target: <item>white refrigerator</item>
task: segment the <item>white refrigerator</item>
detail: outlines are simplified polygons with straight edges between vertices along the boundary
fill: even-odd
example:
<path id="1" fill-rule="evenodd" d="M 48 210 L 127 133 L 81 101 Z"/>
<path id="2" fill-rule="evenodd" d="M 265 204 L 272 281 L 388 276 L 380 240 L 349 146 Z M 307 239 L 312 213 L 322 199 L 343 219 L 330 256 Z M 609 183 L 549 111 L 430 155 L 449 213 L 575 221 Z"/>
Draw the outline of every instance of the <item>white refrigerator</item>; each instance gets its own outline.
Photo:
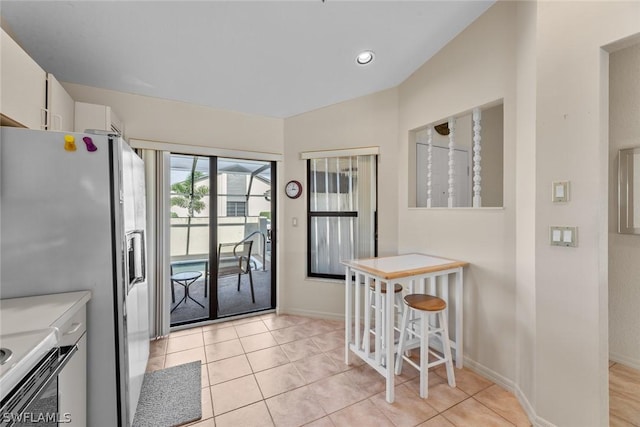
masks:
<path id="1" fill-rule="evenodd" d="M 130 426 L 133 420 L 149 355 L 148 286 L 146 278 L 144 165 L 142 161 L 124 140 L 114 135 L 51 132 L 2 127 L 0 137 L 0 299 L 83 290 L 90 290 L 93 295 L 87 306 L 87 425 L 94 427 Z"/>

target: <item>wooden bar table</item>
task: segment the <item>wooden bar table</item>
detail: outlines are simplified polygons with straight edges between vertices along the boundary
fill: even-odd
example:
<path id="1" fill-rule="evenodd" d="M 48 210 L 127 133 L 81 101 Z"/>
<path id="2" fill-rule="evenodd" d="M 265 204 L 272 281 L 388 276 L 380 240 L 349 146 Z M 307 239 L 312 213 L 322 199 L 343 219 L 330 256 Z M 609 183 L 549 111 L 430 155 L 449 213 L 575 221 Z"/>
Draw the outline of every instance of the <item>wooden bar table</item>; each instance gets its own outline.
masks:
<path id="1" fill-rule="evenodd" d="M 454 337 L 450 339 L 457 368 L 463 368 L 463 269 L 469 263 L 455 260 L 421 254 L 407 254 L 394 256 L 351 260 L 341 262 L 346 266 L 345 305 L 345 363 L 350 364 L 351 351 L 357 355 L 386 378 L 386 400 L 391 404 L 394 400 L 394 364 L 395 354 L 394 321 L 395 314 L 393 285 L 399 282 L 403 287 L 403 291 L 410 293 L 418 292 L 438 295 L 446 301 L 449 309 L 449 276 L 453 274 L 455 282 L 455 318 Z M 373 292 L 375 307 L 385 307 L 384 312 L 376 308 L 374 322 L 374 346 L 372 350 L 369 335 L 371 328 L 371 308 L 370 304 L 371 292 Z M 381 293 L 382 282 L 387 284 L 388 293 Z M 384 323 L 385 331 L 381 330 Z"/>

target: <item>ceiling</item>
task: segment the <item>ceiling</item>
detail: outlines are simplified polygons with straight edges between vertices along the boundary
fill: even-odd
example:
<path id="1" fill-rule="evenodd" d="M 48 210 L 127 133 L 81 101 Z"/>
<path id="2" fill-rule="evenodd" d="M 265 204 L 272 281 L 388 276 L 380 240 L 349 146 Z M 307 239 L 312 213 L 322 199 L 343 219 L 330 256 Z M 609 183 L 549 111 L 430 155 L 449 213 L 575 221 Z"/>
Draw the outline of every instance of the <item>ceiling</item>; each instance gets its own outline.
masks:
<path id="1" fill-rule="evenodd" d="M 4 25 L 36 62 L 60 81 L 185 102 L 256 115 L 284 118 L 398 85 L 494 3 L 494 1 L 343 1 L 337 0 L 251 1 L 18 1 L 3 0 L 0 11 Z M 361 50 L 375 51 L 375 61 L 367 66 L 356 65 L 355 57 Z"/>

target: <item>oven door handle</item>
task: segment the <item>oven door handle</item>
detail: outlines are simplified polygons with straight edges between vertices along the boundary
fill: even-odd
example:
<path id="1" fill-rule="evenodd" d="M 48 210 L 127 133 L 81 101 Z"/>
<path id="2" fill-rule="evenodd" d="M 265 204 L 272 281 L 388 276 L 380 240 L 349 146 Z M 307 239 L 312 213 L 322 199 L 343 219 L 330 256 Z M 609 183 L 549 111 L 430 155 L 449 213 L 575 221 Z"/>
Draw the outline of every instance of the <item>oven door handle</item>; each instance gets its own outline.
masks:
<path id="1" fill-rule="evenodd" d="M 1 408 L 3 413 L 7 411 L 14 413 L 21 413 L 33 403 L 53 380 L 57 377 L 62 370 L 78 350 L 78 345 L 60 347 L 60 355 L 56 363 L 51 367 L 52 371 L 48 374 L 46 379 L 33 390 L 27 390 L 26 393 L 21 393 L 24 386 L 20 386 L 16 389 L 7 397 L 6 404 Z M 19 398 L 12 402 L 14 396 L 23 396 Z M 22 384 L 29 384 L 31 381 L 27 381 Z M 13 425 L 13 421 L 7 425 L 9 426 Z"/>
<path id="2" fill-rule="evenodd" d="M 25 407 L 25 408 L 29 406 L 46 388 L 59 374 L 66 365 L 70 360 L 73 355 L 79 350 L 77 345 L 72 346 L 68 346 L 60 347 L 61 356 L 58 361 L 53 370 L 49 375 L 46 381 L 38 388 L 36 392 Z"/>
<path id="3" fill-rule="evenodd" d="M 73 355 L 78 351 L 78 345 L 73 345 L 71 346 L 66 346 L 60 347 L 61 356 L 57 364 L 50 375 L 50 378 L 47 379 L 46 384 L 41 388 L 43 389 L 51 382 L 53 378 L 57 377 L 62 370 L 70 360 Z M 38 390 L 39 394 L 42 390 Z"/>

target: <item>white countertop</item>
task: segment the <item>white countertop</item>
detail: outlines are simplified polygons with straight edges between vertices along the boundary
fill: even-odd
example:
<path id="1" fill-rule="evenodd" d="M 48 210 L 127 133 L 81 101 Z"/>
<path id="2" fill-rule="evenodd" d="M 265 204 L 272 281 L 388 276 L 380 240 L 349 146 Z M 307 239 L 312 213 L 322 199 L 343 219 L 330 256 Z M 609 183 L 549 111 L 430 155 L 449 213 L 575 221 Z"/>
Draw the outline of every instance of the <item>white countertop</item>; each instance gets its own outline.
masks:
<path id="1" fill-rule="evenodd" d="M 394 279 L 406 277 L 467 266 L 467 262 L 421 254 L 414 253 L 402 255 L 343 261 L 342 264 L 357 270 L 365 271 L 384 279 Z"/>
<path id="2" fill-rule="evenodd" d="M 10 357 L 0 367 L 0 398 L 4 399 L 19 383 L 25 376 L 48 352 L 62 344 L 59 328 L 64 327 L 84 306 L 91 297 L 91 292 L 87 291 L 74 292 L 8 299 L 0 300 L 0 347 L 9 352 Z"/>
<path id="3" fill-rule="evenodd" d="M 0 335 L 10 334 L 62 326 L 76 311 L 91 299 L 91 292 L 87 291 L 74 292 L 27 297 L 15 298 L 0 300 Z"/>

